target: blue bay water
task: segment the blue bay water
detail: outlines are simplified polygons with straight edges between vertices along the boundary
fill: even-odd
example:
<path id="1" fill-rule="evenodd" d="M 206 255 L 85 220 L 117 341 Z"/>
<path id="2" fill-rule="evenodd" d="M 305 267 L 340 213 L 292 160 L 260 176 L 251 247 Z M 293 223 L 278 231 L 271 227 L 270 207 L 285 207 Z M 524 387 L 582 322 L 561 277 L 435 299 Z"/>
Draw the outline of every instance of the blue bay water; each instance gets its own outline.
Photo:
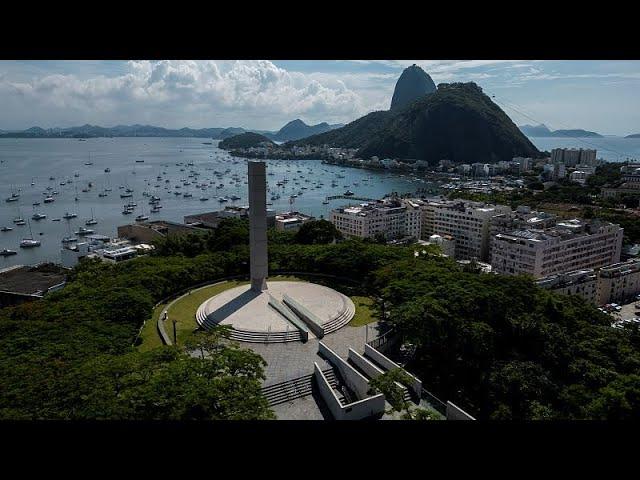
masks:
<path id="1" fill-rule="evenodd" d="M 95 233 L 115 237 L 118 226 L 133 222 L 136 215 L 143 213 L 154 219 L 182 222 L 185 215 L 220 210 L 226 205 L 247 205 L 246 160 L 232 158 L 216 147 L 217 141 L 205 146 L 206 139 L 190 138 L 98 138 L 81 141 L 74 139 L 0 139 L 0 226 L 13 226 L 13 231 L 0 233 L 0 247 L 18 251 L 17 255 L 0 258 L 0 268 L 17 264 L 33 264 L 44 261 L 60 262 L 61 239 L 84 225 L 93 212 L 98 224 L 90 227 Z M 272 193 L 279 192 L 281 199 L 271 201 L 276 212 L 295 210 L 327 218 L 330 209 L 349 202 L 335 199 L 326 205 L 321 204 L 326 196 L 343 194 L 348 188 L 361 197 L 379 198 L 393 191 L 406 194 L 426 185 L 408 176 L 327 165 L 311 160 L 288 161 L 268 160 L 268 172 L 275 173 L 267 177 Z M 30 236 L 28 226 L 16 226 L 12 221 L 17 215 L 29 220 L 35 212 L 46 214 L 48 218 L 38 221 L 30 220 L 33 236 L 42 242 L 41 248 L 19 249 L 20 239 Z M 148 199 L 142 195 L 144 191 L 160 197 L 163 208 L 156 214 L 150 213 Z M 48 185 L 58 192 L 53 203 L 43 204 Z M 137 203 L 135 214 L 122 215 L 123 205 L 130 201 Z M 223 188 L 195 189 L 195 183 L 225 184 Z M 121 199 L 119 185 L 134 190 L 132 198 Z M 236 195 L 242 198 L 236 202 L 218 203 L 218 197 Z M 77 213 L 77 218 L 53 223 L 52 218 L 61 218 L 66 212 Z M 175 185 L 181 185 L 180 192 L 189 191 L 194 197 L 188 198 L 173 195 Z M 19 202 L 4 202 L 13 191 L 21 193 Z M 290 205 L 289 196 L 304 187 L 308 188 Z M 223 171 L 230 169 L 221 180 L 214 176 L 213 170 Z M 276 187 L 276 182 L 286 177 L 289 181 L 284 188 Z M 234 172 L 241 178 L 239 184 L 230 185 Z M 191 169 L 201 174 L 195 179 L 187 177 Z M 105 188 L 112 188 L 105 198 L 97 197 Z M 94 185 L 87 193 L 81 192 L 90 182 Z M 182 179 L 190 181 L 193 185 L 184 187 Z M 204 195 L 210 198 L 205 203 L 198 200 Z M 318 182 L 325 183 L 321 188 L 312 188 Z M 337 181 L 337 187 L 330 187 L 333 179 Z M 42 202 L 40 206 L 31 206 L 36 201 Z M 161 181 L 155 180 L 158 175 L 163 176 Z M 105 168 L 110 168 L 110 173 L 104 173 Z M 165 184 L 173 187 L 166 191 Z"/>
<path id="2" fill-rule="evenodd" d="M 32 264 L 44 261 L 60 261 L 61 238 L 78 230 L 93 213 L 99 224 L 90 227 L 98 234 L 116 236 L 117 226 L 132 223 L 136 215 L 142 213 L 153 219 L 182 222 L 185 215 L 220 210 L 226 205 L 242 205 L 247 203 L 246 160 L 232 158 L 216 147 L 217 141 L 205 146 L 206 139 L 190 138 L 100 138 L 81 141 L 74 139 L 0 139 L 0 226 L 14 227 L 12 232 L 0 232 L 0 248 L 16 250 L 19 254 L 9 257 L 0 257 L 0 268 L 17 264 Z M 268 171 L 275 174 L 268 176 L 271 191 L 281 193 L 281 199 L 271 201 L 276 212 L 295 210 L 327 218 L 330 209 L 348 202 L 335 199 L 326 205 L 321 204 L 326 196 L 340 194 L 349 189 L 364 197 L 379 198 L 393 191 L 404 193 L 428 186 L 405 175 L 325 165 L 313 160 L 284 161 L 268 160 Z M 608 138 L 580 139 L 531 138 L 539 149 L 550 150 L 557 147 L 596 148 L 599 156 L 609 161 L 623 161 L 629 156 L 640 160 L 640 139 Z M 11 222 L 17 215 L 29 220 L 34 212 L 46 214 L 48 218 L 38 221 L 31 220 L 33 236 L 42 241 L 42 246 L 31 249 L 19 249 L 20 239 L 29 236 L 28 226 L 16 226 Z M 150 213 L 147 197 L 141 196 L 144 191 L 162 198 L 162 211 L 157 214 Z M 188 198 L 173 195 L 174 188 L 165 191 L 165 179 L 170 179 L 170 186 L 181 185 L 181 192 L 188 190 L 194 197 Z M 59 192 L 52 204 L 42 203 L 48 185 Z M 134 214 L 126 216 L 121 214 L 123 205 L 131 200 L 138 204 Z M 214 184 L 225 183 L 224 188 L 195 189 L 194 185 L 205 181 Z M 119 186 L 134 189 L 133 197 L 121 199 Z M 218 197 L 236 195 L 242 198 L 236 202 L 218 203 Z M 71 220 L 51 221 L 63 216 L 65 212 L 77 213 L 78 217 Z M 293 203 L 289 203 L 290 194 L 298 192 L 302 186 L 308 187 Z M 4 202 L 13 191 L 21 194 L 18 202 Z M 277 187 L 275 183 L 285 177 L 290 180 L 284 189 Z M 230 169 L 220 181 L 213 174 L 213 170 L 223 171 Z M 237 173 L 241 182 L 230 186 L 232 175 Z M 201 173 L 197 179 L 188 178 L 190 169 Z M 97 197 L 104 188 L 112 188 L 107 197 Z M 94 185 L 88 193 L 81 192 L 90 182 Z M 191 181 L 191 187 L 182 187 L 182 179 Z M 198 200 L 203 194 L 210 198 L 205 203 Z M 325 183 L 321 188 L 311 188 L 317 182 Z M 34 201 L 42 202 L 40 206 L 32 207 Z M 330 187 L 333 179 L 337 182 L 337 187 Z M 162 176 L 162 181 L 155 181 L 158 175 Z M 79 201 L 75 203 L 76 191 Z"/>

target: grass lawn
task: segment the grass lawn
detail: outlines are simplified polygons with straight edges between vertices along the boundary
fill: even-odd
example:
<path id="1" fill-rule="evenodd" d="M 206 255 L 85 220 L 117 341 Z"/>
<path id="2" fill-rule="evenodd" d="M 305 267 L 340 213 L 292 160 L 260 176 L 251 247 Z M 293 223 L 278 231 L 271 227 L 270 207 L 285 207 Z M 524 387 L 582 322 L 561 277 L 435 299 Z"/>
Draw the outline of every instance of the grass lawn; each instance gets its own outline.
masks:
<path id="1" fill-rule="evenodd" d="M 141 351 L 147 351 L 160 346 L 164 344 L 163 343 L 157 330 L 157 320 L 161 312 L 165 308 L 166 304 L 165 302 L 154 309 L 151 318 L 146 321 L 140 334 L 141 344 L 137 347 Z"/>
<path id="2" fill-rule="evenodd" d="M 356 307 L 355 314 L 352 320 L 350 321 L 349 326 L 356 327 L 365 325 L 378 320 L 378 319 L 373 308 L 373 301 L 370 297 L 356 296 L 352 296 L 351 299 Z"/>

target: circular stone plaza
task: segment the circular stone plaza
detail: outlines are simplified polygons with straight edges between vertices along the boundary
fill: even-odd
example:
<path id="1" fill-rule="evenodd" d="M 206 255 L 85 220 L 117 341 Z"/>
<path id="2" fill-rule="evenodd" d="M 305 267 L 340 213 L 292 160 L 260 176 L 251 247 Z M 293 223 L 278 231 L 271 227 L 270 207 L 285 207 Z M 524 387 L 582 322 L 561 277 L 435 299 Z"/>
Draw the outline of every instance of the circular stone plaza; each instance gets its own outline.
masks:
<path id="1" fill-rule="evenodd" d="M 243 285 L 222 292 L 207 300 L 199 307 L 196 316 L 199 325 L 205 328 L 210 328 L 215 325 L 228 325 L 232 327 L 231 338 L 240 341 L 265 343 L 272 342 L 302 341 L 333 332 L 346 325 L 354 317 L 355 307 L 350 298 L 328 287 L 312 283 L 299 281 L 275 281 L 267 283 L 267 289 L 260 292 L 253 291 L 249 285 Z"/>
<path id="2" fill-rule="evenodd" d="M 355 306 L 347 296 L 325 286 L 303 281 L 281 281 L 267 282 L 268 265 L 267 252 L 266 187 L 266 171 L 264 162 L 249 162 L 250 277 L 252 284 L 239 286 L 222 292 L 203 302 L 197 310 L 196 319 L 200 326 L 209 329 L 217 325 L 227 325 L 231 327 L 231 338 L 238 341 L 268 343 L 275 342 L 306 341 L 310 338 L 322 338 L 325 334 L 333 332 L 348 324 L 355 314 Z"/>

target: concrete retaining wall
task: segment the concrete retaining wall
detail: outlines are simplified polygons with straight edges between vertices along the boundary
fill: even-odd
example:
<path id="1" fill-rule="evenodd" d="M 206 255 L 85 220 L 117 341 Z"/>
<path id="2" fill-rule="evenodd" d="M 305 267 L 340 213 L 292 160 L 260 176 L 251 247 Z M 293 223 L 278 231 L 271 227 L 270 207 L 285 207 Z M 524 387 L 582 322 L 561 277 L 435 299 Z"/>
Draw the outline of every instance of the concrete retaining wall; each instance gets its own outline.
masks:
<path id="1" fill-rule="evenodd" d="M 325 332 L 323 327 L 315 318 L 313 314 L 300 303 L 285 294 L 283 294 L 283 303 L 292 310 L 307 326 L 314 334 L 319 339 L 324 337 Z"/>
<path id="2" fill-rule="evenodd" d="M 387 357 L 370 346 L 365 343 L 365 357 L 368 357 L 387 370 L 398 368 L 404 371 L 412 380 L 410 385 L 408 385 L 418 398 L 420 398 L 422 389 L 422 381 L 408 372 Z"/>
<path id="3" fill-rule="evenodd" d="M 319 366 L 314 361 L 314 375 L 321 395 L 331 413 L 334 419 L 341 420 L 343 416 L 342 407 L 341 403 L 336 395 L 335 391 L 331 387 Z"/>
<path id="4" fill-rule="evenodd" d="M 317 363 L 314 362 L 314 375 L 318 385 L 320 393 L 327 405 L 335 420 L 359 420 L 373 416 L 383 414 L 385 407 L 385 400 L 384 395 L 380 394 L 357 401 L 347 405 L 342 405 L 337 397 L 335 392 L 329 384 Z"/>
<path id="5" fill-rule="evenodd" d="M 384 373 L 385 372 L 373 364 L 351 348 L 349 348 L 348 353 L 348 359 L 354 363 L 370 378 L 375 378 Z"/>
<path id="6" fill-rule="evenodd" d="M 447 400 L 446 409 L 446 420 L 474 420 L 476 419 L 461 409 L 451 402 Z"/>
<path id="7" fill-rule="evenodd" d="M 348 358 L 354 363 L 371 379 L 376 378 L 384 373 L 382 370 L 351 348 L 349 348 L 348 353 Z M 397 387 L 401 389 L 403 392 L 407 390 L 407 387 L 403 385 L 396 381 L 395 383 Z"/>
<path id="8" fill-rule="evenodd" d="M 329 360 L 329 361 L 339 372 L 347 385 L 356 395 L 360 400 L 368 397 L 369 381 L 343 359 L 324 344 L 321 340 L 319 343 L 319 353 Z"/>
<path id="9" fill-rule="evenodd" d="M 277 311 L 287 320 L 294 325 L 295 328 L 300 332 L 302 341 L 306 342 L 308 341 L 309 331 L 306 325 L 300 319 L 296 317 L 295 313 L 289 309 L 270 294 L 269 294 L 269 305 Z"/>

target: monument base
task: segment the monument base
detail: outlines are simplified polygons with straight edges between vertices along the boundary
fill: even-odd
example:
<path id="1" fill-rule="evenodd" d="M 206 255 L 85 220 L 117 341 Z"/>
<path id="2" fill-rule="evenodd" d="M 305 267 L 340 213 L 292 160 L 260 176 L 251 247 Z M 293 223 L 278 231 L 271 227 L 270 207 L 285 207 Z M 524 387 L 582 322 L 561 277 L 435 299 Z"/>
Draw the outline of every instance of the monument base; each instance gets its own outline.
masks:
<path id="1" fill-rule="evenodd" d="M 256 291 L 249 284 L 236 287 L 220 293 L 202 303 L 196 314 L 197 323 L 204 328 L 211 328 L 217 325 L 228 325 L 232 327 L 231 338 L 238 341 L 265 343 L 277 342 L 302 341 L 300 330 L 269 303 L 270 296 L 281 302 L 285 294 L 292 298 L 311 312 L 321 325 L 326 335 L 343 327 L 352 319 L 355 313 L 355 307 L 351 299 L 337 291 L 322 285 L 306 282 L 282 281 L 269 281 L 266 290 Z M 310 338 L 314 337 L 313 333 L 309 333 Z"/>
<path id="2" fill-rule="evenodd" d="M 260 292 L 268 289 L 266 278 L 262 277 L 260 278 L 252 278 L 251 281 L 251 288 L 253 291 Z"/>

